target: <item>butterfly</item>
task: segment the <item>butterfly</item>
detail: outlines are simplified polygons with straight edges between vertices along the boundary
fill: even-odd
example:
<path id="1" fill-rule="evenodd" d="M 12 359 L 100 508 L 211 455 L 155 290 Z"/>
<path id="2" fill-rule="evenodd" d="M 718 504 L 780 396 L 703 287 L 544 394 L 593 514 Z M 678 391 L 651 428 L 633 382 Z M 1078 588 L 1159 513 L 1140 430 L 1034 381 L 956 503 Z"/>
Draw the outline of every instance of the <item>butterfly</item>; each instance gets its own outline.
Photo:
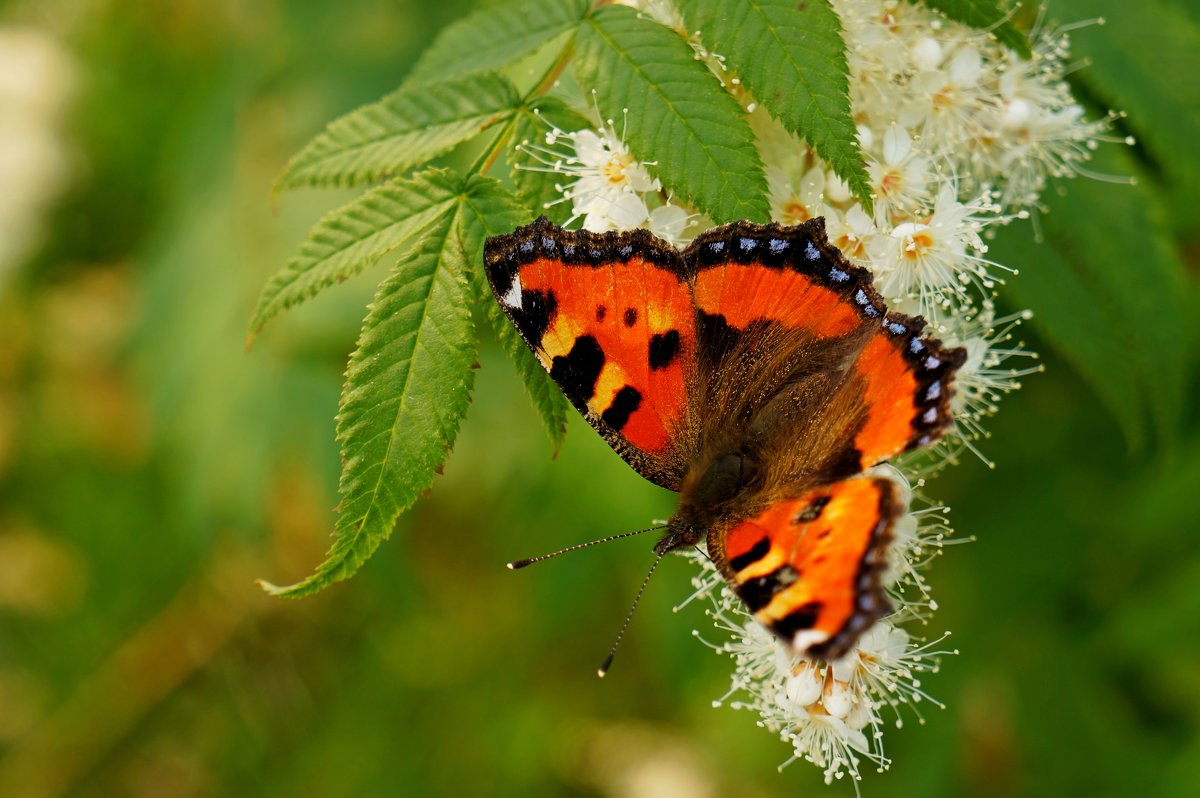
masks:
<path id="1" fill-rule="evenodd" d="M 922 333 L 926 321 L 887 310 L 867 270 L 849 262 L 828 240 L 821 217 L 790 227 L 737 222 L 702 232 L 682 252 L 644 229 L 603 233 L 564 230 L 544 217 L 511 233 L 487 239 L 484 250 L 485 275 L 500 306 L 569 401 L 627 464 L 649 481 L 679 493 L 679 504 L 655 550 L 659 555 L 704 541 L 710 559 L 756 619 L 798 653 L 828 661 L 843 656 L 875 621 L 891 612 L 883 581 L 894 524 L 905 509 L 896 482 L 867 470 L 891 457 L 932 444 L 950 427 L 954 375 L 967 353 Z"/>

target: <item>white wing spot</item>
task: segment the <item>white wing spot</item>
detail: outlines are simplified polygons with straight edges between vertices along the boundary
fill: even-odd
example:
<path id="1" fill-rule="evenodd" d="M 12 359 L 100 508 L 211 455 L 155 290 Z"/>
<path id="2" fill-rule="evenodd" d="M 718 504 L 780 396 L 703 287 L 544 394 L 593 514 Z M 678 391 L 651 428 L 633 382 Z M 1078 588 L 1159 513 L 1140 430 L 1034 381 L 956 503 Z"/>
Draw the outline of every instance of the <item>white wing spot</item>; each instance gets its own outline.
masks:
<path id="1" fill-rule="evenodd" d="M 818 630 L 810 629 L 796 632 L 792 639 L 792 647 L 794 652 L 804 655 L 810 647 L 827 641 L 829 637 L 828 633 Z"/>
<path id="2" fill-rule="evenodd" d="M 514 274 L 511 288 L 501 297 L 501 301 L 506 307 L 517 309 L 522 309 L 522 289 L 519 274 Z"/>

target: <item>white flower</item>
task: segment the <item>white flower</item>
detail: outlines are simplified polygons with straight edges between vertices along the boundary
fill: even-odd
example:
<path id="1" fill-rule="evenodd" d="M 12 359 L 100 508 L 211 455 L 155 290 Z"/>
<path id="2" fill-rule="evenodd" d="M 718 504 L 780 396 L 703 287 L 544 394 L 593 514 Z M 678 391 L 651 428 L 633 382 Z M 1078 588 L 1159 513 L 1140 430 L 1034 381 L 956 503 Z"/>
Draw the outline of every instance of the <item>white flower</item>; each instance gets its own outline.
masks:
<path id="1" fill-rule="evenodd" d="M 1044 367 L 1038 361 L 1038 354 L 1025 348 L 1023 342 L 1012 343 L 1016 326 L 1033 316 L 1027 311 L 996 317 L 994 304 L 988 301 L 978 310 L 961 320 L 948 340 L 949 344 L 967 348 L 967 360 L 955 375 L 955 392 L 952 404 L 955 426 L 939 446 L 945 461 L 953 462 L 959 450 L 968 449 L 990 467 L 995 466 L 977 447 L 976 442 L 989 436 L 982 422 L 999 410 L 1000 397 L 1020 387 L 1022 378 L 1042 371 Z"/>
<path id="2" fill-rule="evenodd" d="M 583 228 L 593 232 L 601 232 L 631 229 L 638 227 L 648 220 L 649 214 L 645 201 L 638 195 L 631 192 L 598 192 L 577 192 L 569 195 L 573 201 L 574 218 L 583 215 Z"/>
<path id="3" fill-rule="evenodd" d="M 668 203 L 658 207 L 648 213 L 647 227 L 657 236 L 676 246 L 680 246 L 686 243 L 691 238 L 685 233 L 692 225 L 697 215 L 689 212 L 680 206 Z"/>
<path id="4" fill-rule="evenodd" d="M 646 165 L 636 160 L 609 120 L 598 131 L 586 130 L 566 132 L 554 127 L 546 134 L 544 147 L 526 143 L 521 146 L 539 162 L 539 166 L 526 168 L 556 173 L 572 179 L 558 187 L 565 201 L 571 202 L 572 214 L 570 221 L 582 218 L 584 228 L 596 232 L 630 229 L 641 226 L 649 220 L 650 212 L 645 195 L 658 193 L 661 183 L 651 175 Z"/>
<path id="5" fill-rule="evenodd" d="M 814 157 L 807 145 L 791 133 L 777 120 L 760 106 L 747 114 L 747 119 L 754 134 L 756 146 L 764 162 L 767 166 L 769 180 L 771 171 L 777 172 L 787 182 L 797 179 L 809 169 Z"/>
<path id="6" fill-rule="evenodd" d="M 686 35 L 686 24 L 681 15 L 670 0 L 617 0 L 618 4 L 632 7 L 644 13 L 657 22 L 678 32 L 682 35 Z"/>
<path id="7" fill-rule="evenodd" d="M 613 130 L 610 122 L 598 133 L 587 129 L 563 135 L 573 145 L 575 156 L 567 160 L 564 174 L 576 176 L 575 181 L 565 187 L 564 194 L 572 203 L 573 216 L 584 218 L 583 227 L 596 232 L 637 227 L 647 220 L 649 212 L 640 193 L 657 190 L 660 186 L 643 165 L 636 160 Z"/>
<path id="8" fill-rule="evenodd" d="M 856 203 L 843 213 L 835 208 L 826 206 L 823 212 L 828 240 L 842 252 L 849 259 L 860 262 L 867 259 L 867 244 L 877 233 L 874 220 Z"/>
<path id="9" fill-rule="evenodd" d="M 1133 141 L 1111 138 L 1106 133 L 1116 115 L 1090 121 L 1085 118 L 1083 108 L 1074 100 L 1064 79 L 1069 48 L 1064 33 L 1048 30 L 1034 36 L 1034 58 L 1026 60 L 1008 53 L 1005 70 L 995 86 L 998 96 L 981 123 L 994 133 L 966 167 L 976 175 L 989 172 L 1001 175 L 1002 203 L 1007 206 L 1034 206 L 1048 176 L 1063 177 L 1078 174 L 1095 177 L 1083 167 L 1099 141 Z"/>
<path id="10" fill-rule="evenodd" d="M 960 202 L 951 183 L 945 183 L 940 190 L 932 214 L 919 220 L 906 221 L 894 226 L 889 235 L 872 238 L 870 255 L 879 277 L 878 290 L 900 307 L 911 308 L 931 321 L 942 323 L 947 314 L 970 306 L 973 290 L 990 294 L 997 280 L 989 269 L 1011 270 L 982 256 L 988 250 L 980 235 L 987 225 L 1008 221 L 1009 217 L 1000 216 L 986 193 L 967 203 Z"/>
<path id="11" fill-rule="evenodd" d="M 987 95 L 987 88 L 983 82 L 985 76 L 983 55 L 972 39 L 968 38 L 961 42 L 940 67 L 919 73 L 912 77 L 909 85 L 910 101 L 901 113 L 901 121 L 948 150 L 961 145 L 976 129 L 978 115 Z M 913 54 L 923 58 L 929 55 L 918 49 Z"/>
<path id="12" fill-rule="evenodd" d="M 772 219 L 785 225 L 796 225 L 820 215 L 823 208 L 823 193 L 825 181 L 825 170 L 818 165 L 810 169 L 798 180 L 792 180 L 784 170 L 773 166 L 767 168 L 767 175 Z"/>
<path id="13" fill-rule="evenodd" d="M 1069 48 L 1063 30 L 1032 33 L 1033 59 L 1020 59 L 986 31 L 970 29 L 906 0 L 832 0 L 846 42 L 852 117 L 868 172 L 875 213 L 868 215 L 848 187 L 806 142 L 789 133 L 738 81 L 738 65 L 704 49 L 669 0 L 618 0 L 677 32 L 745 110 L 767 177 L 771 218 L 790 225 L 823 215 L 829 240 L 852 260 L 869 267 L 891 308 L 924 316 L 948 346 L 965 346 L 969 358 L 956 374 L 952 429 L 932 451 L 915 452 L 871 471 L 896 483 L 907 510 L 893 525 L 883 582 L 896 611 L 864 633 L 846 656 L 832 664 L 798 657 L 753 619 L 707 558 L 689 554 L 700 566 L 691 600 L 705 597 L 724 640 L 709 646 L 734 660 L 730 690 L 713 704 L 750 710 L 793 749 L 790 761 L 803 758 L 823 768 L 827 782 L 848 774 L 857 782 L 862 766 L 888 767 L 882 746 L 882 712 L 893 709 L 899 726 L 902 705 L 915 710 L 929 699 L 920 680 L 937 669 L 940 639 L 916 644 L 902 624 L 928 620 L 936 607 L 923 571 L 952 542 L 946 509 L 922 497 L 923 476 L 942 468 L 986 435 L 981 423 L 1022 377 L 1039 369 L 1031 352 L 1010 343 L 1014 326 L 1026 313 L 996 318 L 992 299 L 1001 274 L 1013 270 L 986 258 L 988 229 L 1029 215 L 1049 177 L 1089 174 L 1084 165 L 1113 118 L 1088 121 L 1065 81 Z M 545 169 L 563 175 L 562 196 L 587 229 L 604 230 L 645 226 L 678 246 L 701 219 L 697 212 L 664 199 L 650 167 L 636 160 L 608 121 L 601 129 L 571 134 L 553 130 L 545 147 L 530 147 Z"/>
<path id="14" fill-rule="evenodd" d="M 884 132 L 880 157 L 869 161 L 868 170 L 873 194 L 876 218 L 882 224 L 887 223 L 893 215 L 908 215 L 916 212 L 928 203 L 927 185 L 931 168 L 929 160 L 916 149 L 908 132 L 903 126 L 893 124 Z"/>

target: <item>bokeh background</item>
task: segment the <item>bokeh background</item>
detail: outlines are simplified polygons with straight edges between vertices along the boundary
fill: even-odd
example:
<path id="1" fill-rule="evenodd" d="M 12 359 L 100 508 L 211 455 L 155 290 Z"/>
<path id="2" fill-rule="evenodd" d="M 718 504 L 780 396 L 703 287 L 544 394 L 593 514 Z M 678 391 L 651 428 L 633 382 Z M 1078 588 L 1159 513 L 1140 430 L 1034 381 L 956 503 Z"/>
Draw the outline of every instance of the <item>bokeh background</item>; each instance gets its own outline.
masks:
<path id="1" fill-rule="evenodd" d="M 690 591 L 688 563 L 668 560 L 650 588 L 608 679 L 593 675 L 650 560 L 649 539 L 626 540 L 514 574 L 503 563 L 670 515 L 672 496 L 640 480 L 580 422 L 555 460 L 516 375 L 495 348 L 485 349 L 473 405 L 445 474 L 356 579 L 301 602 L 266 598 L 252 580 L 294 581 L 316 564 L 327 546 L 339 463 L 332 428 L 342 371 L 375 280 L 345 284 L 277 322 L 245 354 L 244 327 L 258 289 L 340 196 L 300 192 L 273 203 L 269 185 L 288 157 L 330 118 L 389 91 L 435 31 L 465 10 L 466 0 L 367 2 L 339 0 L 46 0 L 0 3 L 0 796 L 13 796 L 851 796 L 849 782 L 826 787 L 807 763 L 775 771 L 789 751 L 745 714 L 709 706 L 726 689 L 730 667 L 690 635 L 708 625 L 697 607 L 671 612 Z M 940 607 L 930 631 L 961 651 L 924 685 L 947 704 L 887 733 L 891 772 L 865 776 L 867 796 L 1200 796 L 1200 437 L 1192 369 L 1183 431 L 1172 440 L 1131 450 L 1111 416 L 1033 327 L 1022 332 L 1048 368 L 1005 402 L 984 446 L 995 470 L 970 457 L 928 486 L 972 544 L 951 548 L 930 575 Z M 1189 275 L 1185 339 L 1195 367 L 1200 335 L 1198 198 L 1179 194 L 1169 223 Z M 1112 380 L 1127 378 L 1114 357 Z"/>

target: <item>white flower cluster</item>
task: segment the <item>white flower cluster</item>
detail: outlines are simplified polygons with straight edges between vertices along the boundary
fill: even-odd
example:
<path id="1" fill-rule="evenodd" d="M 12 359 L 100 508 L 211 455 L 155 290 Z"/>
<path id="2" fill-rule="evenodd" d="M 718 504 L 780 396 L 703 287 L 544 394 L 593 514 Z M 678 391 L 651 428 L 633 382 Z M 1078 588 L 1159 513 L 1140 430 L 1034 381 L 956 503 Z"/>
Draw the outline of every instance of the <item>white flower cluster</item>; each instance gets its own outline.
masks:
<path id="1" fill-rule="evenodd" d="M 867 631 L 847 655 L 831 663 L 796 656 L 753 619 L 708 558 L 698 553 L 688 553 L 701 570 L 692 580 L 695 592 L 676 609 L 702 598 L 711 603 L 707 611 L 726 640 L 718 642 L 703 641 L 713 650 L 734 659 L 734 672 L 730 689 L 713 704 L 754 711 L 761 717 L 760 724 L 791 745 L 794 752 L 781 768 L 800 758 L 821 767 L 827 783 L 848 774 L 857 783 L 864 761 L 883 771 L 890 763 L 883 749 L 884 714 L 890 712 L 897 727 L 903 724 L 902 706 L 909 709 L 923 723 L 919 703 L 927 702 L 943 707 L 922 689 L 922 675 L 937 672 L 941 655 L 955 652 L 936 648 L 949 634 L 927 643 L 915 642 L 901 624 L 915 620 L 924 621 L 936 607 L 921 572 L 950 542 L 943 507 L 930 506 L 907 513 L 897 522 L 884 581 L 896 612 Z M 895 481 L 907 505 L 914 500 L 908 484 L 901 472 L 887 465 L 875 468 L 872 474 Z"/>
<path id="2" fill-rule="evenodd" d="M 993 301 L 996 285 L 1011 269 L 987 258 L 989 229 L 1031 216 L 1048 178 L 1088 174 L 1083 165 L 1111 125 L 1112 117 L 1089 122 L 1066 85 L 1067 31 L 1038 27 L 1032 36 L 1033 58 L 1023 60 L 985 32 L 964 27 L 906 0 L 833 0 L 847 46 L 852 114 L 867 166 L 874 208 L 869 213 L 813 149 L 772 118 L 737 78 L 737 65 L 705 50 L 669 0 L 620 0 L 681 35 L 745 109 L 766 169 L 772 219 L 788 225 L 823 216 L 829 239 L 849 258 L 870 268 L 891 308 L 926 317 L 933 331 L 948 344 L 967 348 L 968 360 L 956 375 L 955 422 L 935 464 L 901 461 L 908 477 L 890 466 L 877 469 L 901 485 L 910 502 L 909 479 L 917 480 L 968 450 L 984 458 L 974 443 L 986 435 L 981 420 L 995 412 L 1000 396 L 1018 387 L 1020 378 L 1039 369 L 1035 354 L 1012 342 L 1014 329 L 1029 312 L 997 317 Z M 760 713 L 764 725 L 792 744 L 795 756 L 818 764 L 830 780 L 849 772 L 856 780 L 863 760 L 887 767 L 881 740 L 881 709 L 926 701 L 919 675 L 936 669 L 939 652 L 912 640 L 899 623 L 927 619 L 935 607 L 920 571 L 948 540 L 942 507 L 908 512 L 895 526 L 887 587 L 898 610 L 869 631 L 843 660 L 827 664 L 796 657 L 753 620 L 707 559 L 700 556 L 695 597 L 707 596 L 718 625 L 731 639 L 711 646 L 735 659 L 733 687 L 721 701 Z M 593 231 L 645 226 L 680 245 L 709 221 L 693 210 L 670 202 L 653 176 L 653 164 L 635 160 L 610 120 L 598 130 L 568 133 L 552 128 L 544 147 L 527 147 L 545 169 L 569 178 L 558 188 L 576 218 Z"/>

